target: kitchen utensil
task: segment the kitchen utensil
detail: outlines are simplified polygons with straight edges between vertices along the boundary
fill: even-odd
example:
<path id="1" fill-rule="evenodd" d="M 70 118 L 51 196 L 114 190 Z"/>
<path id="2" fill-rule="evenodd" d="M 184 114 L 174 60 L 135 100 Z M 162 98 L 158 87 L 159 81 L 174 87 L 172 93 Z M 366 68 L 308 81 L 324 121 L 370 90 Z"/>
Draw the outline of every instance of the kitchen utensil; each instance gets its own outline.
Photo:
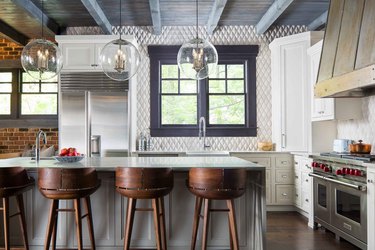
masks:
<path id="1" fill-rule="evenodd" d="M 340 153 L 348 153 L 349 151 L 349 145 L 354 142 L 353 141 L 348 139 L 335 139 L 333 143 L 333 152 Z"/>
<path id="2" fill-rule="evenodd" d="M 350 153 L 363 154 L 369 154 L 371 151 L 371 144 L 368 144 L 362 143 L 362 140 L 359 140 L 358 143 L 354 143 L 349 145 L 350 149 Z"/>

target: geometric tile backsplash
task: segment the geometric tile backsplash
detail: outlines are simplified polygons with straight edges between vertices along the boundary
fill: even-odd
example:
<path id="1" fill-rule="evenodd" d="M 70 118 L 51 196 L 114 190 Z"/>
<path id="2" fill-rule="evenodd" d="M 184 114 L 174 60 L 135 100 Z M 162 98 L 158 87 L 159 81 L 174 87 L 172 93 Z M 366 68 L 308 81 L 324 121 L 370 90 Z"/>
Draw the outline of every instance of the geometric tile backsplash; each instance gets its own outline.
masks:
<path id="1" fill-rule="evenodd" d="M 271 65 L 269 43 L 276 38 L 303 32 L 307 31 L 305 26 L 279 26 L 273 27 L 263 35 L 257 35 L 254 26 L 219 26 L 212 36 L 208 36 L 205 27 L 199 27 L 200 36 L 210 41 L 215 45 L 259 45 L 259 53 L 257 59 L 257 115 L 258 137 L 208 137 L 207 140 L 212 150 L 237 150 L 239 151 L 256 150 L 258 141 L 271 141 L 272 136 L 271 89 Z M 150 120 L 150 71 L 149 58 L 147 52 L 147 45 L 180 45 L 194 37 L 195 33 L 195 26 L 163 26 L 161 35 L 154 35 L 150 26 L 122 26 L 122 34 L 134 35 L 140 47 L 141 57 L 141 65 L 138 73 L 137 106 L 138 110 L 137 119 L 137 134 L 148 131 Z M 153 150 L 158 151 L 173 151 L 198 150 L 198 137 L 152 137 Z M 101 34 L 100 29 L 81 27 L 67 28 L 67 34 Z M 119 34 L 120 27 L 112 27 L 112 34 Z"/>

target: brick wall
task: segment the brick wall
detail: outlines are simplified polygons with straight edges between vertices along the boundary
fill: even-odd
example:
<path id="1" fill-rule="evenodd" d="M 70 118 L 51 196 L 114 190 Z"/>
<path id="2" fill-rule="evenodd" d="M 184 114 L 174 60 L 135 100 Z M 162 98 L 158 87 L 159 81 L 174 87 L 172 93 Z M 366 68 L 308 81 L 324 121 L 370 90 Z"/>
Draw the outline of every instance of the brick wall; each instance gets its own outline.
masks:
<path id="1" fill-rule="evenodd" d="M 23 47 L 15 43 L 5 39 L 1 38 L 0 39 L 0 60 L 4 59 L 8 59 L 15 60 L 20 59 L 21 54 L 23 49 Z"/>
<path id="2" fill-rule="evenodd" d="M 22 152 L 27 144 L 33 145 L 35 144 L 36 134 L 39 130 L 39 128 L 6 128 L 0 128 L 0 153 Z M 54 145 L 56 150 L 58 149 L 58 128 L 40 128 L 42 131 L 46 132 L 47 138 L 47 146 Z"/>

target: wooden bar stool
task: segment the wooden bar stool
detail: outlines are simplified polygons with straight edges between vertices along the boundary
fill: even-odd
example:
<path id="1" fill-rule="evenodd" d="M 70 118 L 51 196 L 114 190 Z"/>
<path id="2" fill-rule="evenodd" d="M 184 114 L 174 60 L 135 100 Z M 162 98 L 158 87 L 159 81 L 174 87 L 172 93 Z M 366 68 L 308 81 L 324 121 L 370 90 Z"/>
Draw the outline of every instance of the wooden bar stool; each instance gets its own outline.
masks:
<path id="1" fill-rule="evenodd" d="M 139 168 L 117 167 L 116 170 L 116 190 L 122 195 L 128 197 L 128 201 L 126 217 L 124 244 L 124 250 L 128 250 L 130 246 L 130 243 L 135 211 L 153 211 L 155 228 L 155 232 L 157 247 L 158 250 L 167 250 L 165 223 L 164 196 L 170 193 L 173 188 L 173 173 L 171 168 Z M 137 199 L 152 199 L 152 209 L 148 208 L 136 208 Z"/>
<path id="2" fill-rule="evenodd" d="M 24 207 L 23 197 L 23 193 L 31 189 L 35 182 L 33 178 L 29 177 L 25 169 L 21 167 L 11 167 L 7 168 L 0 168 L 0 196 L 3 202 L 2 207 L 0 208 L 3 212 L 4 224 L 4 231 L 5 249 L 10 250 L 10 236 L 9 225 L 10 227 L 9 218 L 19 215 L 19 219 L 21 226 L 23 240 L 25 249 L 29 250 L 27 231 Z M 9 198 L 13 196 L 16 197 L 18 212 L 12 215 L 9 215 Z"/>
<path id="3" fill-rule="evenodd" d="M 93 168 L 40 168 L 38 171 L 38 183 L 39 189 L 43 196 L 49 199 L 52 199 L 45 241 L 45 249 L 49 250 L 52 236 L 52 248 L 56 250 L 57 221 L 58 223 L 58 212 L 74 212 L 77 229 L 77 235 L 78 249 L 83 250 L 82 233 L 82 218 L 87 217 L 88 229 L 91 245 L 91 249 L 95 250 L 95 243 L 93 227 L 93 222 L 91 208 L 90 195 L 94 193 L 99 187 L 101 183 L 97 176 L 97 171 Z M 74 200 L 74 209 L 59 209 L 59 200 Z M 86 210 L 86 214 L 82 216 L 81 213 L 81 198 L 83 198 Z"/>
<path id="4" fill-rule="evenodd" d="M 206 168 L 192 168 L 189 172 L 189 177 L 187 184 L 189 191 L 195 195 L 196 195 L 196 200 L 194 216 L 191 250 L 195 249 L 198 228 L 203 199 L 205 204 L 204 208 L 203 223 L 203 229 L 202 250 L 207 249 L 207 242 L 208 228 L 210 212 L 228 212 L 230 240 L 230 249 L 238 250 L 239 248 L 234 202 L 234 199 L 243 195 L 245 191 L 246 179 L 246 169 L 228 169 Z M 210 204 L 211 200 L 226 200 L 227 205 L 227 209 L 211 209 Z"/>

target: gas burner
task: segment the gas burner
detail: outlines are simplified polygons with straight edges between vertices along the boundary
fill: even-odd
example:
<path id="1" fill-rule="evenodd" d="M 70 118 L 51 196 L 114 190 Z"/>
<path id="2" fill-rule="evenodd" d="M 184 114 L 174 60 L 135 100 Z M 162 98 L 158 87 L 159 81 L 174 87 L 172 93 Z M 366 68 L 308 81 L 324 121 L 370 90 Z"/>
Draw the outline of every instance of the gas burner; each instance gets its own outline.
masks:
<path id="1" fill-rule="evenodd" d="M 321 156 L 331 157 L 338 158 L 348 159 L 352 160 L 356 160 L 364 162 L 370 162 L 375 161 L 375 155 L 369 154 L 358 154 L 342 153 L 332 152 L 329 152 L 325 153 L 320 153 Z"/>

